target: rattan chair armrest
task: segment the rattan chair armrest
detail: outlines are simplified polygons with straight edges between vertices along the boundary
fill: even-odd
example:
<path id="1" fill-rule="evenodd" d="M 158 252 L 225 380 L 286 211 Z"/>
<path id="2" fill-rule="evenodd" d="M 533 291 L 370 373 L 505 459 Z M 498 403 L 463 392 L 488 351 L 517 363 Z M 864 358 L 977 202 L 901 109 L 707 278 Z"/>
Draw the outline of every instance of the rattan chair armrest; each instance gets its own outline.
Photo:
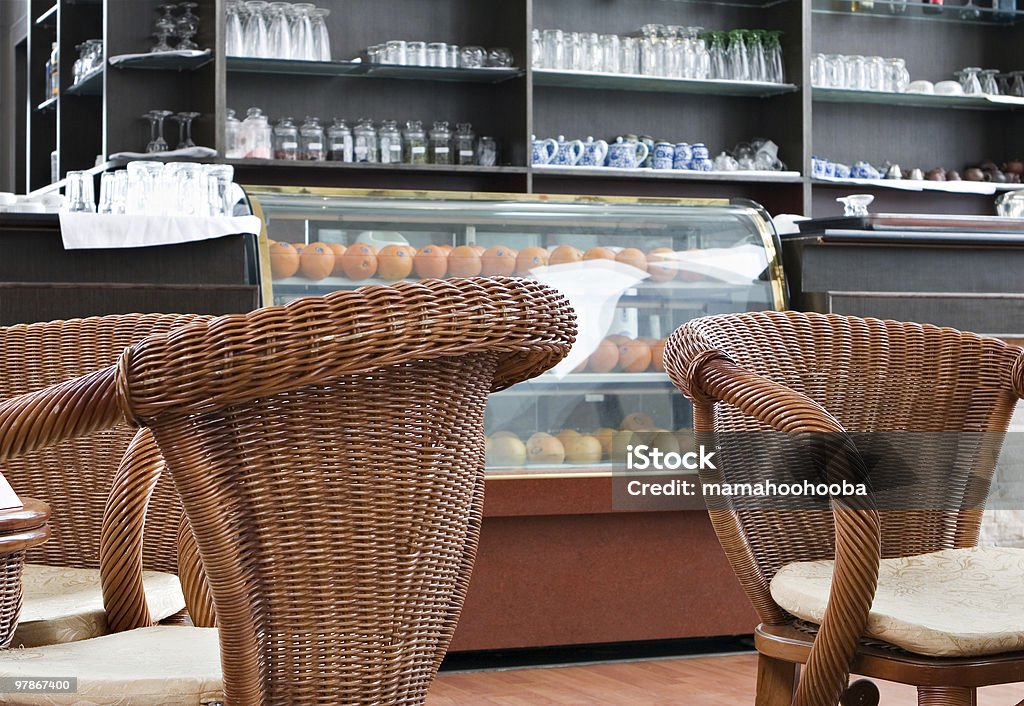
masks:
<path id="1" fill-rule="evenodd" d="M 877 584 L 880 555 L 880 523 L 873 495 L 832 498 L 835 532 L 835 561 L 832 585 L 826 610 L 798 688 L 795 703 L 799 706 L 835 706 L 847 683 L 850 665 L 864 631 Z M 827 445 L 826 474 L 832 478 L 867 483 L 867 474 L 863 459 L 841 424 L 820 405 L 805 395 L 739 366 L 723 354 L 712 351 L 697 356 L 684 367 L 671 343 L 666 349 L 666 368 L 675 383 L 699 406 L 709 407 L 716 402 L 729 404 L 780 432 L 818 434 Z"/>
<path id="2" fill-rule="evenodd" d="M 41 390 L 0 401 L 0 461 L 43 448 L 73 438 L 110 428 L 126 420 L 118 401 L 116 365 Z"/>

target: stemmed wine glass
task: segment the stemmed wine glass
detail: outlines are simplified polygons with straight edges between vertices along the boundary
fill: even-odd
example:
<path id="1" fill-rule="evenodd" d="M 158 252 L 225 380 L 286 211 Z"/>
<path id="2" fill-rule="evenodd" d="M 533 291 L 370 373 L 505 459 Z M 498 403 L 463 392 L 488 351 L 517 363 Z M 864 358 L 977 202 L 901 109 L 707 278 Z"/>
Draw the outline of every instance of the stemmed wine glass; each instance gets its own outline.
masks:
<path id="1" fill-rule="evenodd" d="M 990 95 L 1000 95 L 1001 92 L 997 78 L 999 71 L 994 69 L 981 70 L 981 85 L 982 93 Z"/>
<path id="2" fill-rule="evenodd" d="M 160 152 L 168 150 L 168 144 L 164 138 L 164 120 L 173 114 L 172 111 L 162 110 L 152 110 L 143 116 L 150 121 L 151 133 L 151 139 L 146 148 L 146 153 Z"/>
<path id="3" fill-rule="evenodd" d="M 200 47 L 191 39 L 198 33 L 199 18 L 191 11 L 199 5 L 194 2 L 182 2 L 179 7 L 184 8 L 184 12 L 178 19 L 176 25 L 177 34 L 181 38 L 177 47 L 180 50 L 195 50 Z"/>
<path id="4" fill-rule="evenodd" d="M 179 112 L 175 117 L 179 124 L 179 143 L 176 149 L 184 149 L 196 146 L 192 138 L 191 131 L 192 121 L 201 115 L 197 112 Z"/>
<path id="5" fill-rule="evenodd" d="M 157 8 L 164 13 L 155 21 L 155 31 L 153 35 L 157 38 L 157 43 L 149 50 L 153 53 L 160 52 L 173 51 L 167 40 L 175 35 L 177 24 L 176 19 L 172 16 L 173 5 L 165 4 Z"/>

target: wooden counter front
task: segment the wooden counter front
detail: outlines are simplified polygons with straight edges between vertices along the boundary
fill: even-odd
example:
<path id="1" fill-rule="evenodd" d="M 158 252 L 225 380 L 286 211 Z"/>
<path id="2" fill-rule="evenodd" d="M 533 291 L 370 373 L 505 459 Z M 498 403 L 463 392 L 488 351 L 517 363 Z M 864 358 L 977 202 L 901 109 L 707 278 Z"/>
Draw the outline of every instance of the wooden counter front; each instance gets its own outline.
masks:
<path id="1" fill-rule="evenodd" d="M 611 505 L 611 477 L 562 478 L 492 478 L 487 481 L 484 520 L 479 551 L 464 610 L 450 650 L 464 651 L 750 634 L 758 620 L 726 560 L 704 509 L 665 512 L 616 512 Z"/>

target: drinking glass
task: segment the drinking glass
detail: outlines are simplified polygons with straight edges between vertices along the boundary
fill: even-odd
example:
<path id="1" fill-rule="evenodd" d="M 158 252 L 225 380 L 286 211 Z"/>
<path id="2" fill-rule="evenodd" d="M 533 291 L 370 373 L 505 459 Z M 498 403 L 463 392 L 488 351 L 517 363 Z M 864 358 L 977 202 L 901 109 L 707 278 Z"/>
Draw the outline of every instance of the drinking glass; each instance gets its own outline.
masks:
<path id="1" fill-rule="evenodd" d="M 445 67 L 447 64 L 447 44 L 442 42 L 428 43 L 426 48 L 427 60 L 427 65 L 434 67 Z"/>
<path id="2" fill-rule="evenodd" d="M 566 68 L 565 53 L 565 39 L 562 30 L 558 29 L 547 29 L 542 31 L 542 43 L 543 49 L 544 67 L 550 69 L 561 70 Z"/>
<path id="3" fill-rule="evenodd" d="M 867 69 L 865 57 L 858 55 L 848 55 L 843 58 L 844 64 L 844 79 L 843 84 L 845 88 L 853 90 L 867 90 L 869 86 L 869 82 L 867 74 Z M 871 90 L 879 90 L 879 86 L 881 77 L 879 76 L 873 83 Z"/>
<path id="4" fill-rule="evenodd" d="M 292 36 L 290 22 L 292 11 L 291 4 L 286 2 L 271 2 L 268 11 L 270 19 L 268 34 L 268 41 L 269 57 L 280 59 L 294 59 L 291 40 Z"/>
<path id="5" fill-rule="evenodd" d="M 1015 71 L 1008 74 L 1012 78 L 1007 94 L 1017 97 L 1024 97 L 1024 72 L 1020 71 Z"/>
<path id="6" fill-rule="evenodd" d="M 872 56 L 867 58 L 865 66 L 865 89 L 875 91 L 882 91 L 886 90 L 886 85 L 887 64 L 886 60 L 878 56 Z M 907 74 L 907 79 L 906 83 L 909 84 L 909 74 Z"/>
<path id="7" fill-rule="evenodd" d="M 68 171 L 66 175 L 66 202 L 65 209 L 69 212 L 96 212 L 96 207 L 94 195 L 93 176 L 83 171 Z"/>
<path id="8" fill-rule="evenodd" d="M 192 121 L 201 115 L 197 112 L 179 112 L 176 117 L 180 126 L 180 141 L 176 149 L 185 149 L 197 146 L 192 137 Z"/>
<path id="9" fill-rule="evenodd" d="M 382 64 L 384 55 L 384 44 L 376 44 L 368 47 L 366 51 L 367 57 L 367 62 L 371 64 Z"/>
<path id="10" fill-rule="evenodd" d="M 513 55 L 510 49 L 503 47 L 496 47 L 489 50 L 487 57 L 486 65 L 492 67 L 498 67 L 505 68 L 512 67 L 514 63 Z"/>
<path id="11" fill-rule="evenodd" d="M 641 27 L 642 36 L 639 41 L 640 67 L 640 73 L 649 76 L 656 76 L 660 74 L 664 58 L 664 46 L 658 36 L 658 25 L 652 24 L 646 24 Z"/>
<path id="12" fill-rule="evenodd" d="M 890 58 L 886 60 L 886 75 L 883 90 L 898 93 L 902 93 L 906 91 L 909 85 L 910 79 L 909 71 L 907 70 L 905 60 L 901 58 Z"/>
<path id="13" fill-rule="evenodd" d="M 113 172 L 106 172 L 101 175 L 100 198 L 98 213 L 105 214 L 124 214 L 126 209 L 128 175 L 126 170 L 120 170 Z"/>
<path id="14" fill-rule="evenodd" d="M 156 20 L 154 36 L 157 38 L 157 42 L 149 51 L 153 53 L 172 51 L 173 49 L 168 42 L 168 39 L 174 36 L 176 25 L 176 21 L 170 13 L 173 6 L 169 5 L 163 5 L 158 8 L 162 10 L 166 13 Z"/>
<path id="15" fill-rule="evenodd" d="M 391 65 L 406 65 L 407 61 L 407 45 L 405 41 L 401 40 L 390 40 L 385 43 L 383 63 Z"/>
<path id="16" fill-rule="evenodd" d="M 730 77 L 733 80 L 745 81 L 750 80 L 750 67 L 747 44 L 747 31 L 742 29 L 735 29 L 728 32 L 729 41 L 728 50 Z"/>
<path id="17" fill-rule="evenodd" d="M 979 77 L 981 71 L 980 67 L 966 67 L 961 71 L 954 73 L 959 79 L 965 95 L 976 95 L 982 93 Z"/>
<path id="18" fill-rule="evenodd" d="M 835 54 L 825 55 L 825 64 L 824 87 L 843 88 L 845 79 L 845 71 L 842 55 Z"/>
<path id="19" fill-rule="evenodd" d="M 828 75 L 826 63 L 826 56 L 822 53 L 817 53 L 813 58 L 810 65 L 811 85 L 814 87 L 828 87 Z"/>
<path id="20" fill-rule="evenodd" d="M 533 29 L 531 33 L 531 64 L 532 68 L 542 68 L 545 66 L 544 47 L 540 29 Z"/>
<path id="21" fill-rule="evenodd" d="M 596 33 L 581 33 L 580 40 L 582 47 L 582 51 L 581 66 L 582 70 L 590 72 L 598 72 L 602 70 L 603 56 L 600 35 Z"/>
<path id="22" fill-rule="evenodd" d="M 768 31 L 768 60 L 770 80 L 777 83 L 785 83 L 785 73 L 781 42 L 782 31 L 776 30 Z"/>
<path id="23" fill-rule="evenodd" d="M 446 59 L 445 66 L 452 68 L 458 67 L 460 47 L 454 44 L 448 44 L 446 51 Z"/>
<path id="24" fill-rule="evenodd" d="M 750 79 L 753 81 L 763 82 L 768 81 L 768 71 L 767 60 L 765 52 L 765 32 L 761 30 L 751 30 L 748 35 L 749 41 Z"/>
<path id="25" fill-rule="evenodd" d="M 183 50 L 196 50 L 200 47 L 191 39 L 197 34 L 199 25 L 199 18 L 192 11 L 199 6 L 194 2 L 183 2 L 178 6 L 184 10 L 182 15 L 177 19 L 175 30 L 180 39 L 176 49 Z"/>
<path id="26" fill-rule="evenodd" d="M 244 27 L 244 56 L 261 58 L 269 56 L 268 29 L 266 13 L 268 6 L 267 0 L 248 0 L 243 4 L 248 12 Z"/>
<path id="27" fill-rule="evenodd" d="M 420 41 L 408 41 L 406 44 L 406 60 L 408 65 L 421 66 L 427 66 L 427 46 L 426 42 Z"/>
<path id="28" fill-rule="evenodd" d="M 982 92 L 989 95 L 1000 95 L 1000 90 L 997 78 L 999 70 L 987 69 L 981 72 L 981 84 Z"/>
<path id="29" fill-rule="evenodd" d="M 157 199 L 159 192 L 159 181 L 164 169 L 163 163 L 154 161 L 135 161 L 127 164 L 127 197 L 124 211 L 128 214 L 144 214 L 154 212 L 158 206 Z"/>
<path id="30" fill-rule="evenodd" d="M 466 46 L 461 48 L 459 55 L 459 61 L 458 66 L 462 68 L 482 68 L 486 60 L 486 53 L 484 49 L 478 46 Z"/>
<path id="31" fill-rule="evenodd" d="M 312 3 L 297 3 L 293 5 L 294 19 L 292 23 L 292 45 L 294 57 L 299 60 L 316 61 L 317 57 L 311 15 L 312 11 L 316 9 Z"/>
<path id="32" fill-rule="evenodd" d="M 620 72 L 624 74 L 640 74 L 640 66 L 639 43 L 636 37 L 622 37 L 620 41 L 621 54 L 620 65 Z"/>
<path id="33" fill-rule="evenodd" d="M 620 69 L 621 55 L 620 39 L 618 35 L 612 34 L 605 34 L 600 37 L 602 53 L 601 66 L 600 70 L 609 73 L 618 73 Z"/>
<path id="34" fill-rule="evenodd" d="M 331 42 L 326 22 L 326 18 L 330 13 L 330 9 L 314 7 L 310 12 L 311 21 L 313 54 L 314 60 L 322 62 L 328 62 L 332 60 Z"/>
<path id="35" fill-rule="evenodd" d="M 151 133 L 151 139 L 146 148 L 146 153 L 160 152 L 168 150 L 168 144 L 164 138 L 164 120 L 169 116 L 173 114 L 172 111 L 160 110 L 150 110 L 144 117 L 150 121 Z"/>
<path id="36" fill-rule="evenodd" d="M 165 165 L 163 177 L 164 194 L 168 197 L 164 204 L 164 214 L 180 214 L 198 216 L 210 216 L 210 201 L 208 179 L 204 178 L 203 165 L 195 163 L 178 163 Z"/>
<path id="37" fill-rule="evenodd" d="M 571 70 L 583 70 L 583 61 L 582 42 L 580 33 L 576 32 L 564 32 L 563 35 L 564 48 L 563 53 L 563 68 Z"/>
<path id="38" fill-rule="evenodd" d="M 245 45 L 243 25 L 241 16 L 242 12 L 242 4 L 241 0 L 228 0 L 226 7 L 226 54 L 229 56 L 244 56 Z"/>
<path id="39" fill-rule="evenodd" d="M 710 66 L 709 77 L 715 79 L 726 79 L 730 78 L 729 62 L 726 41 L 727 36 L 725 32 L 717 31 L 706 33 L 710 41 L 708 50 L 710 55 Z"/>

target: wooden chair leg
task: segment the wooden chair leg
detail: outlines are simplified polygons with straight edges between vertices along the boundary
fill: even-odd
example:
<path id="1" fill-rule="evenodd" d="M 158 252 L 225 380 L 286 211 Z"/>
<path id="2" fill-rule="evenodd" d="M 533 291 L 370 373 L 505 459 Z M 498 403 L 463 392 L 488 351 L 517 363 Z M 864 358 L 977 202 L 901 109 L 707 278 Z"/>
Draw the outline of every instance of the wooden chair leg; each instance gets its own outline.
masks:
<path id="1" fill-rule="evenodd" d="M 918 687 L 918 706 L 977 706 L 977 689 L 964 687 Z"/>
<path id="2" fill-rule="evenodd" d="M 792 706 L 798 674 L 798 664 L 789 662 L 759 654 L 758 659 L 757 688 L 755 706 Z"/>

